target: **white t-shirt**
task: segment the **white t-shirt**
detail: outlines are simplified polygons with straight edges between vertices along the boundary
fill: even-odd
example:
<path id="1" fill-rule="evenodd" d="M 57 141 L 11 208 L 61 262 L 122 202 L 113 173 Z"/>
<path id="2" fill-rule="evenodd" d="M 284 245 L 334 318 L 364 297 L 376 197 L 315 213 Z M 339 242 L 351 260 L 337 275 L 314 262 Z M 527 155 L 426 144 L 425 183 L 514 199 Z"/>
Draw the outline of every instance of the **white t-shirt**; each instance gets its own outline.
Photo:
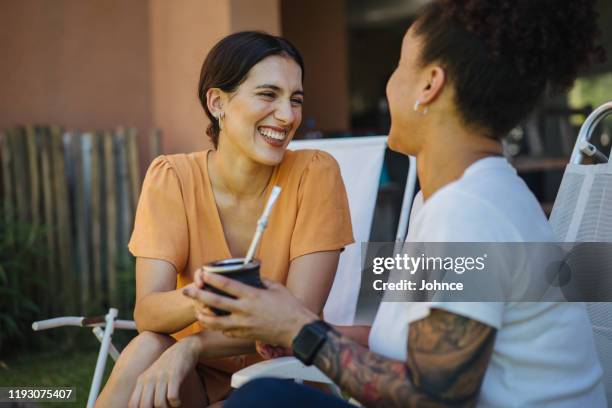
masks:
<path id="1" fill-rule="evenodd" d="M 602 380 L 602 371 L 596 353 L 590 323 L 583 303 L 575 303 L 431 302 L 427 303 L 383 302 L 378 310 L 369 339 L 370 350 L 390 358 L 406 362 L 409 324 L 427 316 L 432 308 L 443 309 L 484 323 L 497 329 L 493 353 L 481 388 L 478 407 L 606 407 L 606 401 Z M 504 158 L 485 158 L 471 165 L 459 179 L 441 188 L 424 203 L 421 192 L 416 196 L 410 220 L 407 242 L 555 242 L 554 235 L 535 197 Z"/>

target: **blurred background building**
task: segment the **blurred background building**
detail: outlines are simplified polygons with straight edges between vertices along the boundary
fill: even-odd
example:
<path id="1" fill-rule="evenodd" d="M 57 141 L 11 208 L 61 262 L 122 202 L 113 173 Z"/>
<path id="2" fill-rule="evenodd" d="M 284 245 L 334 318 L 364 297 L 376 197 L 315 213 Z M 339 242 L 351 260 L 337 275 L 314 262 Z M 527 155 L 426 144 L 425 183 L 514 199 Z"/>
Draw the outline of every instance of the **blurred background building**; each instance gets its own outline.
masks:
<path id="1" fill-rule="evenodd" d="M 160 129 L 163 136 L 163 153 L 171 153 L 198 150 L 208 146 L 205 135 L 206 119 L 198 102 L 196 90 L 201 63 L 213 44 L 227 34 L 241 30 L 256 29 L 284 36 L 296 44 L 305 57 L 307 75 L 305 85 L 307 96 L 301 135 L 314 132 L 332 135 L 385 134 L 389 123 L 384 92 L 386 82 L 398 60 L 401 40 L 416 11 L 426 0 L 154 0 L 1 0 L 0 5 L 0 48 L 2 55 L 0 70 L 0 128 L 28 123 L 53 124 L 84 130 L 111 128 L 119 125 L 136 127 L 143 136 L 153 129 Z M 607 62 L 585 73 L 587 81 L 579 81 L 575 97 L 558 102 L 559 107 L 585 108 L 610 97 L 612 57 Z M 612 3 L 601 0 L 599 4 L 604 43 L 609 52 L 612 41 Z M 141 137 L 139 144 L 142 157 L 148 157 L 147 137 Z"/>

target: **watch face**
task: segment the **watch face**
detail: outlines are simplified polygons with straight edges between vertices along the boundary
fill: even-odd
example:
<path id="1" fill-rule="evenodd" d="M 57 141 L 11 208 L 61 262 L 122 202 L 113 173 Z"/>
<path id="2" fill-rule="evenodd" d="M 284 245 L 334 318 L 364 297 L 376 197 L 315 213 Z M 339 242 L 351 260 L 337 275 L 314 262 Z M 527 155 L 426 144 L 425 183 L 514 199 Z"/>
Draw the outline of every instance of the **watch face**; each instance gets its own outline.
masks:
<path id="1" fill-rule="evenodd" d="M 296 357 L 306 365 L 311 365 L 318 351 L 325 342 L 327 338 L 327 333 L 332 327 L 321 321 L 317 321 L 304 326 L 294 341 L 293 350 Z"/>

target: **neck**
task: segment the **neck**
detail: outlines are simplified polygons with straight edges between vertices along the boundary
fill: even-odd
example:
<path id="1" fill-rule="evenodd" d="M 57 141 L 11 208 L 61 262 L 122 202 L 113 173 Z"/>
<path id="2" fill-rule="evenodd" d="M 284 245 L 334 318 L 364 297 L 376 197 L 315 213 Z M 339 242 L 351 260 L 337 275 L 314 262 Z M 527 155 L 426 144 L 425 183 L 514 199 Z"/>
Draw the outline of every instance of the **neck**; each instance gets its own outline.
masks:
<path id="1" fill-rule="evenodd" d="M 254 198 L 258 198 L 263 195 L 271 177 L 274 167 L 255 162 L 229 143 L 221 143 L 221 139 L 218 148 L 209 154 L 208 163 L 208 167 L 211 183 L 214 190 L 224 192 L 243 199 Z"/>
<path id="2" fill-rule="evenodd" d="M 446 129 L 437 129 L 424 137 L 425 143 L 417 156 L 417 170 L 422 191 L 425 200 L 446 185 L 460 178 L 469 166 L 482 158 L 502 155 L 502 147 L 501 142 L 490 138 L 481 133 L 467 130 L 461 126 L 446 126 Z"/>

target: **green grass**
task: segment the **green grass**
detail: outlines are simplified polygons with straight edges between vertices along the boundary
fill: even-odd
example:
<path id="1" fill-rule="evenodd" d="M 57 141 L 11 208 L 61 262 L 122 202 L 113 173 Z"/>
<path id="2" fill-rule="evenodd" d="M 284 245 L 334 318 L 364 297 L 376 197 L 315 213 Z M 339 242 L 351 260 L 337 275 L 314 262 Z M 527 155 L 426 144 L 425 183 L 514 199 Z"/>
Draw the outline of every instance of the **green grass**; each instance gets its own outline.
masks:
<path id="1" fill-rule="evenodd" d="M 76 387 L 76 402 L 50 403 L 38 403 L 43 407 L 85 407 L 97 359 L 98 350 L 84 351 L 80 350 L 64 352 L 57 351 L 29 353 L 20 353 L 20 355 L 7 357 L 0 364 L 0 386 L 4 387 L 11 386 L 28 386 L 33 387 L 44 386 Z M 106 380 L 112 367 L 112 360 L 109 355 L 103 385 Z"/>

